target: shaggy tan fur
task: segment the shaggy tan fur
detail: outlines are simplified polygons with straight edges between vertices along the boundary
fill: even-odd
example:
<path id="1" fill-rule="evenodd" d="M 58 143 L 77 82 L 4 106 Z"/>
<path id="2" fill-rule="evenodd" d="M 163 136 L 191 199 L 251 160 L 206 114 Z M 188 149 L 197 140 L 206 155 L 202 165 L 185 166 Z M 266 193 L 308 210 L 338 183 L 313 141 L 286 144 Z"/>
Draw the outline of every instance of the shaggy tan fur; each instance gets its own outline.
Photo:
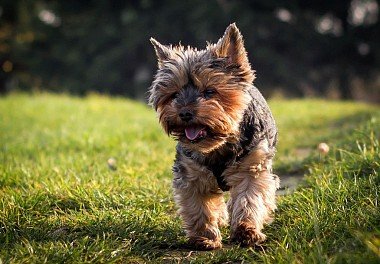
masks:
<path id="1" fill-rule="evenodd" d="M 263 242 L 266 237 L 261 231 L 266 223 L 271 222 L 271 213 L 276 209 L 275 198 L 275 193 L 279 186 L 279 179 L 276 175 L 272 174 L 272 157 L 266 141 L 262 141 L 252 153 L 241 163 L 231 167 L 225 171 L 225 177 L 228 183 L 231 187 L 231 198 L 228 204 L 229 211 L 231 218 L 231 239 L 239 242 L 244 245 L 248 245 Z"/>
<path id="2" fill-rule="evenodd" d="M 226 225 L 230 215 L 231 239 L 245 246 L 259 244 L 265 240 L 265 235 L 261 232 L 265 223 L 269 223 L 271 219 L 270 215 L 276 209 L 275 200 L 275 193 L 279 185 L 279 178 L 272 173 L 272 162 L 267 142 L 263 141 L 243 162 L 226 169 L 223 175 L 231 187 L 228 205 L 228 213 L 223 194 L 219 188 L 215 179 L 211 172 L 203 169 L 191 159 L 187 158 L 179 162 L 184 168 L 181 173 L 174 172 L 174 196 L 184 223 L 184 227 L 190 242 L 194 242 L 197 249 L 209 249 L 221 247 L 221 238 L 219 227 Z"/>
<path id="3" fill-rule="evenodd" d="M 231 240 L 243 246 L 252 246 L 265 241 L 265 236 L 262 232 L 263 226 L 271 220 L 271 214 L 275 209 L 275 192 L 279 185 L 278 177 L 272 174 L 272 161 L 277 140 L 277 132 L 274 120 L 264 99 L 252 83 L 256 77 L 249 63 L 240 32 L 233 23 L 227 29 L 223 37 L 215 44 L 208 44 L 204 50 L 197 50 L 190 47 L 176 46 L 164 46 L 152 38 L 151 41 L 155 48 L 158 60 L 158 70 L 149 92 L 149 101 L 157 112 L 160 123 L 167 134 L 172 136 L 178 141 L 176 159 L 173 168 L 174 179 L 173 183 L 174 195 L 189 242 L 195 249 L 208 250 L 222 247 L 222 238 L 219 228 L 227 224 L 231 225 Z M 222 190 L 230 189 L 230 199 L 226 205 Z"/>

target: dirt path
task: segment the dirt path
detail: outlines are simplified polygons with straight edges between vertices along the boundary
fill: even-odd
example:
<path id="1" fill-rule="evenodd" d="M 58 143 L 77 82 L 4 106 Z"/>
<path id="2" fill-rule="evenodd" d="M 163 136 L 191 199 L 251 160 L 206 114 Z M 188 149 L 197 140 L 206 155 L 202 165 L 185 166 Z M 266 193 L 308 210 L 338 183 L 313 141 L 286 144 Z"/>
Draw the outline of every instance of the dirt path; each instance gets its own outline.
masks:
<path id="1" fill-rule="evenodd" d="M 281 175 L 280 178 L 280 187 L 277 191 L 277 195 L 284 195 L 292 193 L 303 180 L 304 179 L 304 175 L 302 174 L 294 174 L 290 175 Z"/>

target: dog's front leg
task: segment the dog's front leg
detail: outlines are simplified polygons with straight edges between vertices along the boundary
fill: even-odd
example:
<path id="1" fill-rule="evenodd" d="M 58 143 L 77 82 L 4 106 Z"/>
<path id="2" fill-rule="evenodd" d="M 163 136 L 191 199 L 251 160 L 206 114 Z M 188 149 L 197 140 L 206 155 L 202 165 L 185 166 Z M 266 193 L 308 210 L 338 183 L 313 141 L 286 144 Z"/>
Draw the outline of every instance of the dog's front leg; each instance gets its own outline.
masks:
<path id="1" fill-rule="evenodd" d="M 201 250 L 210 250 L 222 247 L 221 240 L 221 234 L 218 226 L 225 224 L 228 218 L 225 204 L 223 194 L 218 188 L 214 177 L 205 171 L 191 169 L 191 166 L 175 165 L 173 188 L 175 201 L 179 208 L 178 212 L 182 218 L 184 228 L 189 239 L 189 244 L 196 249 Z"/>
<path id="2" fill-rule="evenodd" d="M 266 236 L 261 231 L 266 223 L 270 222 L 271 218 L 271 213 L 276 209 L 275 198 L 275 192 L 279 185 L 279 178 L 275 175 L 271 174 L 271 159 L 267 157 L 268 152 L 264 149 L 259 149 L 252 152 L 248 158 L 237 167 L 232 169 L 227 177 L 228 182 L 231 187 L 231 197 L 228 204 L 231 222 L 231 240 L 238 243 L 243 246 L 253 246 L 259 244 L 265 240 Z"/>

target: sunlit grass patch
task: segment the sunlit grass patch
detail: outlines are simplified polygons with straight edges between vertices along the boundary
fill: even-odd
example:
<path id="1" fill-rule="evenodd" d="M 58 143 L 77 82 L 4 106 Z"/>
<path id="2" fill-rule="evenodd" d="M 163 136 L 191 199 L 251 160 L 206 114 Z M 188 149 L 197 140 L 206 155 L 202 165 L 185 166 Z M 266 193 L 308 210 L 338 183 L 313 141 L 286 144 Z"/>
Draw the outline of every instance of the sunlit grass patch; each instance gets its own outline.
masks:
<path id="1" fill-rule="evenodd" d="M 334 262 L 375 263 L 379 261 L 378 249 L 380 234 L 379 194 L 380 190 L 380 162 L 379 151 L 380 111 L 377 107 L 349 102 L 332 102 L 321 100 L 281 100 L 269 101 L 280 130 L 279 148 L 275 161 L 275 170 L 279 175 L 292 174 L 306 174 L 306 180 L 303 186 L 290 195 L 279 197 L 275 221 L 265 229 L 268 240 L 262 249 L 241 249 L 228 242 L 228 229 L 223 229 L 225 249 L 211 252 L 194 252 L 184 247 L 185 239 L 172 197 L 171 188 L 171 167 L 174 156 L 175 143 L 165 135 L 157 123 L 155 114 L 146 104 L 120 98 L 112 98 L 95 95 L 83 98 L 49 94 L 33 95 L 14 94 L 0 99 L 0 260 L 6 263 L 73 262 L 87 263 L 102 262 L 110 263 L 147 262 L 194 262 L 201 263 L 248 262 L 285 263 Z M 316 150 L 319 142 L 325 142 L 331 147 L 328 155 L 322 155 Z M 111 157 L 115 163 L 110 167 L 108 161 Z"/>

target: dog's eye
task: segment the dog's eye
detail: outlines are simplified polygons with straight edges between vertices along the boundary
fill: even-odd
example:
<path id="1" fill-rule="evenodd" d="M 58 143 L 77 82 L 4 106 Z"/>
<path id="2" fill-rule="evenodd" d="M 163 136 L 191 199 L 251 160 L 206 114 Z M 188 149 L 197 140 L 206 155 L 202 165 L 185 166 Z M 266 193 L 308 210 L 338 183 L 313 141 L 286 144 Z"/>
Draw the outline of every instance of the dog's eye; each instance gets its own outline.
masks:
<path id="1" fill-rule="evenodd" d="M 179 94 L 180 93 L 176 92 L 171 95 L 171 99 L 173 100 L 177 98 Z"/>
<path id="2" fill-rule="evenodd" d="M 215 94 L 215 90 L 213 89 L 209 89 L 211 88 L 207 89 L 203 92 L 203 94 L 205 99 L 209 99 Z"/>

